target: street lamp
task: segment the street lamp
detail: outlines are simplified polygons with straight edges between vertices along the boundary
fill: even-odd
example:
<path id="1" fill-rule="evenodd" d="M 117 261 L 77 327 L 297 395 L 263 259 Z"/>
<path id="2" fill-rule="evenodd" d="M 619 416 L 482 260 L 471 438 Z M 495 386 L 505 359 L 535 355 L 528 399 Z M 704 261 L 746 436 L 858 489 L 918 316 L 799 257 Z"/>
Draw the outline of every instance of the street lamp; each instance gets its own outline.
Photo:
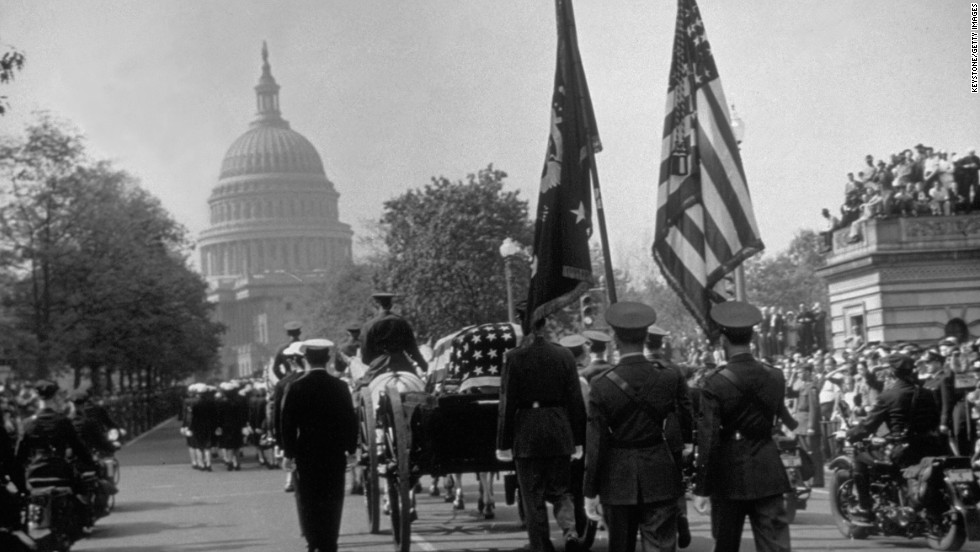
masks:
<path id="1" fill-rule="evenodd" d="M 516 318 L 512 285 L 512 274 L 511 259 L 516 258 L 521 258 L 526 254 L 523 247 L 510 237 L 504 239 L 499 248 L 499 252 L 504 261 L 504 265 L 507 297 L 508 318 L 511 323 L 514 323 Z"/>

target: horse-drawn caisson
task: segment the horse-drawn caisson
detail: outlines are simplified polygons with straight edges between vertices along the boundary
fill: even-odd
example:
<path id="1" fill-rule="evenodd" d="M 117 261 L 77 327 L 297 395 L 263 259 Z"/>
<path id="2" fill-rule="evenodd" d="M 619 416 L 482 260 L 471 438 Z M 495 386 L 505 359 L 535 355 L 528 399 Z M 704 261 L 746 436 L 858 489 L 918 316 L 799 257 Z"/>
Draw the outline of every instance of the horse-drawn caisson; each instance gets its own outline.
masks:
<path id="1" fill-rule="evenodd" d="M 434 358 L 429 368 L 428 382 L 424 382 L 410 368 L 411 362 L 403 355 L 372 362 L 372 370 L 378 362 L 388 362 L 391 366 L 367 383 L 360 376 L 366 367 L 355 362 L 351 366 L 351 378 L 363 380 L 354 395 L 360 423 L 360 462 L 365 468 L 364 486 L 370 532 L 379 533 L 382 499 L 385 494 L 396 549 L 407 552 L 410 548 L 411 523 L 415 518 L 413 489 L 422 475 L 445 476 L 451 474 L 513 471 L 513 463 L 499 461 L 495 456 L 500 377 L 506 351 L 516 347 L 521 338 L 520 326 L 508 323 L 491 323 L 466 328 L 441 340 L 434 349 Z M 488 511 L 492 511 L 492 503 L 483 502 Z M 594 537 L 594 524 L 586 536 Z"/>

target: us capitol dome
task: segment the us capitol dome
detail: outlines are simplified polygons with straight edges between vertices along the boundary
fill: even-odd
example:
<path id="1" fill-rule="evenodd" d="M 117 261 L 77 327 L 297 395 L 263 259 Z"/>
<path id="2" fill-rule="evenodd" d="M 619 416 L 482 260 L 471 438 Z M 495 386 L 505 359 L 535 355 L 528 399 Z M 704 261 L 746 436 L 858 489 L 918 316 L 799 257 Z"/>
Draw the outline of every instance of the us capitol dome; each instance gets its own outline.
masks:
<path id="1" fill-rule="evenodd" d="M 222 161 L 218 180 L 209 198 L 210 226 L 199 236 L 200 266 L 210 288 L 210 299 L 217 304 L 216 318 L 228 327 L 222 349 L 222 375 L 229 377 L 246 376 L 265 367 L 285 337 L 282 326 L 287 322 L 304 322 L 304 335 L 309 335 L 314 309 L 310 300 L 314 290 L 333 270 L 351 263 L 352 230 L 339 220 L 337 191 L 326 175 L 320 155 L 309 140 L 294 130 L 280 114 L 279 86 L 272 76 L 267 47 L 263 42 L 261 76 L 255 89 L 257 113 L 248 130 L 232 143 Z"/>

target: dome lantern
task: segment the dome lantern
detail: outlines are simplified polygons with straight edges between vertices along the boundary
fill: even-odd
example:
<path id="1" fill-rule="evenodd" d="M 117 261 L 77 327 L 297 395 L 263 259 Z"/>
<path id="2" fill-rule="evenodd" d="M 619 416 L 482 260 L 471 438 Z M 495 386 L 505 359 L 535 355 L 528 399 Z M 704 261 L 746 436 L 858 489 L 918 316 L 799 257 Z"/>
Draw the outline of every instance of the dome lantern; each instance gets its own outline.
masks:
<path id="1" fill-rule="evenodd" d="M 268 51 L 267 44 L 263 40 L 262 53 L 262 74 L 259 79 L 259 83 L 255 88 L 257 99 L 257 117 L 250 126 L 276 126 L 289 129 L 289 124 L 281 116 L 278 93 L 280 88 L 271 73 L 271 67 L 268 60 Z"/>

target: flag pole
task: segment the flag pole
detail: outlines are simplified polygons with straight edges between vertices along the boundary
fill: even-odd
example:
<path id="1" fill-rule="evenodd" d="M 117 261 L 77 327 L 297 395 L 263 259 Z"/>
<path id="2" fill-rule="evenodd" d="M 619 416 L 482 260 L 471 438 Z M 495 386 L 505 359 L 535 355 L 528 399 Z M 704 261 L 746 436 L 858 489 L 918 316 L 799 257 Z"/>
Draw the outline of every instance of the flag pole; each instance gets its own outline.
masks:
<path id="1" fill-rule="evenodd" d="M 583 92 L 586 87 L 584 80 L 584 70 L 582 64 L 577 42 L 577 33 L 575 27 L 572 0 L 556 0 L 557 4 L 564 2 L 567 12 L 565 18 L 567 33 L 575 67 L 576 89 L 584 126 L 586 131 L 586 146 L 589 162 L 595 201 L 595 211 L 599 226 L 600 242 L 604 261 L 605 285 L 609 305 L 618 302 L 615 286 L 615 280 L 612 266 L 601 191 L 595 156 L 595 149 L 593 141 L 593 134 L 594 130 L 591 126 L 591 121 L 587 115 L 588 111 L 585 94 Z"/>

